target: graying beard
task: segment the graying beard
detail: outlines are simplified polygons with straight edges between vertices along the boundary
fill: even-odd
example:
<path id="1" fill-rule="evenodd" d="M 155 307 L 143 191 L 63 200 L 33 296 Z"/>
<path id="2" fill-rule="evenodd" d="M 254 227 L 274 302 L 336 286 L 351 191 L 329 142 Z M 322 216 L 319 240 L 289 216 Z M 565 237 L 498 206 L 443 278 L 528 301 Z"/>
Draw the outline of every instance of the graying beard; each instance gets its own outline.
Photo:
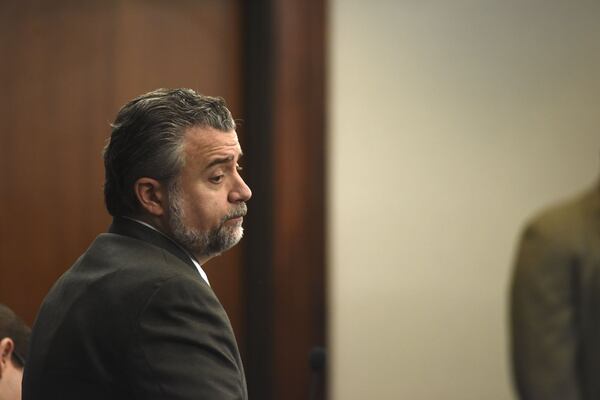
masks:
<path id="1" fill-rule="evenodd" d="M 169 225 L 175 240 L 190 252 L 201 257 L 209 257 L 220 254 L 237 244 L 243 235 L 243 228 L 239 227 L 241 235 L 237 238 L 234 231 L 230 231 L 223 225 L 224 220 L 219 227 L 207 232 L 201 232 L 193 228 L 187 227 L 183 222 L 185 215 L 181 202 L 182 198 L 179 184 L 175 183 L 170 187 L 169 194 L 170 203 L 169 206 Z"/>

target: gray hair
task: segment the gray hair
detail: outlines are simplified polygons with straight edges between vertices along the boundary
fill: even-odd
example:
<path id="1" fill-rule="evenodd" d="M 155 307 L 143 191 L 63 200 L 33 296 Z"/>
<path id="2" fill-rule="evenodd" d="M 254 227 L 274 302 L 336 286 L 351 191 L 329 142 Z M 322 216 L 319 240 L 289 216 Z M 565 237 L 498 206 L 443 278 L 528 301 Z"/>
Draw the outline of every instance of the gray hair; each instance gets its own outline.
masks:
<path id="1" fill-rule="evenodd" d="M 139 209 L 139 204 L 133 190 L 134 183 L 141 177 L 151 177 L 169 185 L 178 175 L 185 162 L 183 147 L 184 134 L 190 127 L 209 127 L 225 132 L 233 131 L 236 126 L 231 114 L 222 98 L 200 95 L 189 89 L 158 89 L 136 98 L 122 107 L 112 125 L 112 133 L 104 151 L 105 178 L 104 193 L 107 210 L 112 216 L 122 216 L 135 214 Z"/>

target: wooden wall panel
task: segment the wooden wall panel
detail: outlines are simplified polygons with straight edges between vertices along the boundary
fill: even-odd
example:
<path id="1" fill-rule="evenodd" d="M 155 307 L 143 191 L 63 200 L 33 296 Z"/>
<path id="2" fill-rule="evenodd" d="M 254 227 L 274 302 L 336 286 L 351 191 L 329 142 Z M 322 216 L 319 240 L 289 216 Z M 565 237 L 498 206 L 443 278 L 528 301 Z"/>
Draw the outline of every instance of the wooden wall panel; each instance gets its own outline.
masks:
<path id="1" fill-rule="evenodd" d="M 324 99 L 325 61 L 325 3 L 321 0 L 294 1 L 290 0 L 258 0 L 246 5 L 246 105 L 248 156 L 256 159 L 248 173 L 250 181 L 255 187 L 255 196 L 259 210 L 248 218 L 249 237 L 246 258 L 247 316 L 248 342 L 249 395 L 265 400 L 279 399 L 298 400 L 308 399 L 311 377 L 308 361 L 311 348 L 325 345 L 325 312 L 324 207 L 325 103 Z M 323 377 L 321 373 L 317 398 L 325 398 Z"/>
<path id="2" fill-rule="evenodd" d="M 274 193 L 275 214 L 273 278 L 276 302 L 274 306 L 275 330 L 274 335 L 275 399 L 307 399 L 309 394 L 310 376 L 308 356 L 313 346 L 325 346 L 325 267 L 324 218 L 325 94 L 324 90 L 325 68 L 325 6 L 323 0 L 309 0 L 302 2 L 290 0 L 275 0 L 274 5 L 275 66 L 274 113 L 274 186 L 279 189 Z M 321 383 L 319 398 L 325 395 Z"/>
<path id="3" fill-rule="evenodd" d="M 2 162 L 0 253 L 0 298 L 31 323 L 43 297 L 56 278 L 66 269 L 108 223 L 101 196 L 102 190 L 100 152 L 107 129 L 107 118 L 112 107 L 112 52 L 113 10 L 93 3 L 68 3 L 51 5 L 41 2 L 9 2 L 3 4 L 3 13 L 0 76 L 3 93 L 1 104 L 3 128 L 0 132 L 0 158 Z"/>

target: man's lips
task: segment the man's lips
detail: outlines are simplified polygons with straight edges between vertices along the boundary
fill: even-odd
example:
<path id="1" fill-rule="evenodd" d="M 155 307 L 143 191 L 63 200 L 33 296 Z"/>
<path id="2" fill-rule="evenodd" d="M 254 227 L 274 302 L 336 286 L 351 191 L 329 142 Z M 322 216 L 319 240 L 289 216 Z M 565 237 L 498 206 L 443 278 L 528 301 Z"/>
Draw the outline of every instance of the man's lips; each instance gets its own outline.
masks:
<path id="1" fill-rule="evenodd" d="M 247 214 L 242 214 L 240 215 L 231 217 L 226 220 L 230 221 L 238 221 L 243 219 L 243 217 Z"/>

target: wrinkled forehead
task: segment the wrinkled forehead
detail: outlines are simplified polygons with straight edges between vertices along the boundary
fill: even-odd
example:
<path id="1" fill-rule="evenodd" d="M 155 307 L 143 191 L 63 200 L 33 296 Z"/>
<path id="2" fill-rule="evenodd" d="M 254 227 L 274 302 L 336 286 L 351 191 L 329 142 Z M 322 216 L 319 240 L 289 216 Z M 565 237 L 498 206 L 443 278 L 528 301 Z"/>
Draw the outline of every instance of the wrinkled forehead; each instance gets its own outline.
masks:
<path id="1" fill-rule="evenodd" d="M 187 130 L 183 142 L 186 158 L 201 160 L 209 160 L 210 158 L 218 155 L 223 156 L 230 156 L 239 157 L 242 153 L 241 147 L 239 141 L 236 131 L 234 130 L 224 132 L 213 128 L 199 127 L 194 127 Z"/>

